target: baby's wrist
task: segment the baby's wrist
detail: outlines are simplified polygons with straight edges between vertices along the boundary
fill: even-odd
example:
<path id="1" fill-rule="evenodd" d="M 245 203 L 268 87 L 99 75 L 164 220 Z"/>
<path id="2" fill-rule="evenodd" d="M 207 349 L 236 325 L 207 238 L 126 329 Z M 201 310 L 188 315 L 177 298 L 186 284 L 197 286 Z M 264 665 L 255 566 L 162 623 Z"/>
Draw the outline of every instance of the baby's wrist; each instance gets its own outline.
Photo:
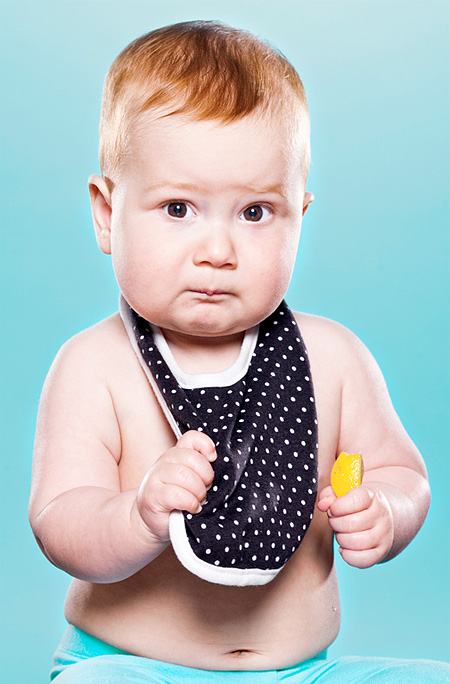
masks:
<path id="1" fill-rule="evenodd" d="M 165 536 L 163 530 L 154 530 L 148 523 L 141 511 L 141 504 L 137 495 L 130 510 L 130 524 L 133 534 L 137 538 L 139 543 L 145 548 L 152 552 L 156 550 L 158 555 L 169 543 L 168 528 Z"/>

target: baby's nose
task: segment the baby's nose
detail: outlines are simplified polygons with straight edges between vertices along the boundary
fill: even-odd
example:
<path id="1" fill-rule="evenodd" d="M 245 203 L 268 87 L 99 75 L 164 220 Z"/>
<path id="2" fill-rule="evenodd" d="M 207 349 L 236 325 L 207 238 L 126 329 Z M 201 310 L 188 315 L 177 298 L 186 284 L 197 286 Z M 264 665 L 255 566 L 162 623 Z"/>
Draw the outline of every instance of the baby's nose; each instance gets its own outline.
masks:
<path id="1" fill-rule="evenodd" d="M 235 268 L 237 264 L 237 256 L 235 246 L 231 232 L 226 226 L 211 225 L 206 227 L 196 245 L 194 255 L 194 263 L 197 265 L 210 265 L 216 268 Z"/>

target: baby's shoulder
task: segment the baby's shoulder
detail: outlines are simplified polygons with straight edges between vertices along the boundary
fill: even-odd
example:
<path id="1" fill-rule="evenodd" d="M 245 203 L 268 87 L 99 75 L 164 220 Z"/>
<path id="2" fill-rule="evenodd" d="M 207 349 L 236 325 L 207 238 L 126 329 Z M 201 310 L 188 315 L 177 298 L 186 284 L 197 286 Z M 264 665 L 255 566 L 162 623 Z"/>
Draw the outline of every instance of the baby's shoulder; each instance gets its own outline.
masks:
<path id="1" fill-rule="evenodd" d="M 52 365 L 51 374 L 78 374 L 79 378 L 86 376 L 93 378 L 105 373 L 108 369 L 116 367 L 120 360 L 127 357 L 129 352 L 126 334 L 118 312 L 117 313 L 79 332 L 65 342 L 58 352 Z"/>
<path id="2" fill-rule="evenodd" d="M 307 313 L 297 312 L 293 312 L 303 338 L 308 349 L 323 353 L 335 353 L 338 348 L 341 351 L 347 350 L 348 353 L 352 353 L 356 347 L 363 344 L 358 337 L 348 328 L 334 320 L 321 316 Z"/>
<path id="3" fill-rule="evenodd" d="M 321 367 L 326 372 L 331 371 L 334 376 L 341 375 L 342 379 L 374 364 L 374 360 L 370 352 L 358 336 L 345 326 L 333 320 L 317 315 L 293 312 L 306 346 L 311 363 Z"/>

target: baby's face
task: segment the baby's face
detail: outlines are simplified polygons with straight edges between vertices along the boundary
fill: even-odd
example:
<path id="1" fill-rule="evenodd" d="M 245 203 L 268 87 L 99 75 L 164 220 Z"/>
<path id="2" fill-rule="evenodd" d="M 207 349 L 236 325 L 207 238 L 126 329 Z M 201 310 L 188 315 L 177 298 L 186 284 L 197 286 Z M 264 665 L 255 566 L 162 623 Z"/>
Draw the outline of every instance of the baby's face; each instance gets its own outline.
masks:
<path id="1" fill-rule="evenodd" d="M 223 336 L 243 331 L 264 319 L 275 309 L 285 294 L 292 274 L 304 210 L 311 198 L 305 191 L 301 162 L 304 152 L 301 141 L 293 145 L 280 122 L 273 123 L 270 119 L 253 120 L 249 118 L 227 125 L 211 121 L 194 121 L 178 115 L 155 121 L 144 118 L 136 129 L 112 196 L 111 233 L 110 247 L 117 281 L 126 299 L 137 312 L 163 329 L 194 336 Z"/>

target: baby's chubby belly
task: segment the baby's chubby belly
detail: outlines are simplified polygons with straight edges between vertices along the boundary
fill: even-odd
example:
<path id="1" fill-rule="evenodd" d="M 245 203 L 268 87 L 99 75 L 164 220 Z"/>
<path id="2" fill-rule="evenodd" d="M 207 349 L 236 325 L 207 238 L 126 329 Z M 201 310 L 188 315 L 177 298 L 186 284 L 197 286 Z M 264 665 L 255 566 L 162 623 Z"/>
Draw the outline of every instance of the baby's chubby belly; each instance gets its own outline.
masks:
<path id="1" fill-rule="evenodd" d="M 319 521 L 315 520 L 299 549 L 278 576 L 267 585 L 256 587 L 227 587 L 203 581 L 183 568 L 170 547 L 148 566 L 129 579 L 113 584 L 93 585 L 75 579 L 70 588 L 66 602 L 66 617 L 70 623 L 98 638 L 133 654 L 195 668 L 217 670 L 259 670 L 289 667 L 322 651 L 335 639 L 339 628 L 340 614 L 337 580 L 332 558 L 332 546 L 328 531 Z"/>

